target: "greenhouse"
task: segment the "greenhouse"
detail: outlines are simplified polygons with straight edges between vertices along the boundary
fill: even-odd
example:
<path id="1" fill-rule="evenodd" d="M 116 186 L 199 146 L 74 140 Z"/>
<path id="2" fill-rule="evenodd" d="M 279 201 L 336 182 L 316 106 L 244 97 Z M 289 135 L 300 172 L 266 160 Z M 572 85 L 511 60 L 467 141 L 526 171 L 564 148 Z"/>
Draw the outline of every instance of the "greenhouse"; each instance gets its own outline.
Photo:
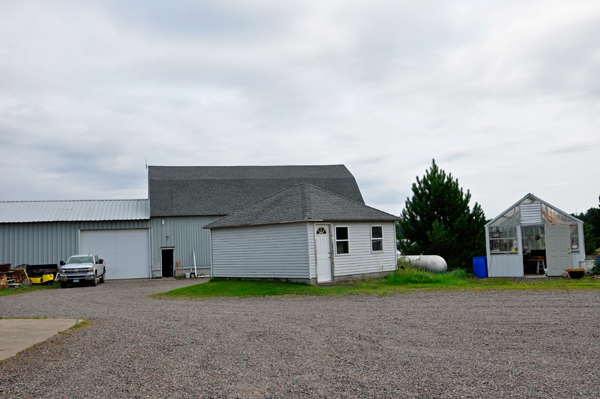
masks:
<path id="1" fill-rule="evenodd" d="M 579 261 L 585 259 L 583 225 L 582 221 L 556 208 L 532 194 L 528 194 L 500 215 L 489 222 L 485 226 L 487 249 L 487 276 L 493 277 L 556 276 L 561 276 L 567 268 L 579 266 Z"/>

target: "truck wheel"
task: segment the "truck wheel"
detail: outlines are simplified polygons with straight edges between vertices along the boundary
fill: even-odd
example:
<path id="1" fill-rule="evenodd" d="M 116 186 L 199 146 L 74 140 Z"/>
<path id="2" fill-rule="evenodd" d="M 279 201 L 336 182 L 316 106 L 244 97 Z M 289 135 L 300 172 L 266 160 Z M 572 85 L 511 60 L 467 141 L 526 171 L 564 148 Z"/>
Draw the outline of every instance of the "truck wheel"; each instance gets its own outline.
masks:
<path id="1" fill-rule="evenodd" d="M 104 283 L 105 281 L 105 273 L 103 273 L 99 280 L 99 283 Z"/>
<path id="2" fill-rule="evenodd" d="M 95 285 L 96 287 L 98 283 L 98 279 L 96 275 L 95 278 L 91 281 L 91 285 L 95 287 Z"/>
<path id="3" fill-rule="evenodd" d="M 67 282 L 62 282 L 60 283 L 61 287 L 62 288 L 67 288 L 68 284 Z"/>

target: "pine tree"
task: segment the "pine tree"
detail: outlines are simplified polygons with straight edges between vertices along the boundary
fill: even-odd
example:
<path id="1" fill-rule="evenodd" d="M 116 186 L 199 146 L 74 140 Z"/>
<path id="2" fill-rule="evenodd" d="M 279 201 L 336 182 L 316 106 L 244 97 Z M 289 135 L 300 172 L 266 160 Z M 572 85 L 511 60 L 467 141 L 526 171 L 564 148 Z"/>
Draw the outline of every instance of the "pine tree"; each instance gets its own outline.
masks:
<path id="1" fill-rule="evenodd" d="M 464 193 L 457 180 L 438 167 L 434 159 L 430 168 L 422 179 L 417 178 L 417 182 L 412 185 L 413 198 L 407 198 L 399 226 L 401 238 L 397 247 L 405 254 L 421 254 L 442 256 L 446 261 L 450 270 L 459 267 L 472 270 L 472 257 L 485 254 L 485 237 L 484 226 L 486 222 L 485 215 L 479 204 L 475 203 L 472 210 L 469 206 L 471 196 L 469 191 Z"/>

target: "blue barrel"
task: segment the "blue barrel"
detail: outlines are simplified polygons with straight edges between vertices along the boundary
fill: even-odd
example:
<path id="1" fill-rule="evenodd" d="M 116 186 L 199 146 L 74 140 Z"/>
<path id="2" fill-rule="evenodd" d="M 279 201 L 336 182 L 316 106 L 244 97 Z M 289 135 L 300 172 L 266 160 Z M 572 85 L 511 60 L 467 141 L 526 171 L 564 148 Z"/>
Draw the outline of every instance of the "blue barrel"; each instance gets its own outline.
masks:
<path id="1" fill-rule="evenodd" d="M 598 255 L 597 258 L 596 265 L 599 266 L 600 266 L 600 255 Z"/>
<path id="2" fill-rule="evenodd" d="M 482 256 L 480 257 L 474 257 L 473 260 L 473 265 L 474 275 L 479 278 L 487 278 L 487 258 L 486 256 Z"/>

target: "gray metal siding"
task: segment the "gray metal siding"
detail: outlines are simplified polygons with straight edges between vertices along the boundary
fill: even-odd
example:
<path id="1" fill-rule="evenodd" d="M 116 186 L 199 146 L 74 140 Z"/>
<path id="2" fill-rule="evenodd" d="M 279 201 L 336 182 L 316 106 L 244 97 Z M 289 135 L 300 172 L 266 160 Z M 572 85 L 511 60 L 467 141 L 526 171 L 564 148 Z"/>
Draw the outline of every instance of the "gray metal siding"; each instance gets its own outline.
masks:
<path id="1" fill-rule="evenodd" d="M 334 276 L 340 276 L 357 274 L 382 272 L 395 270 L 396 266 L 396 241 L 395 226 L 393 222 L 385 222 L 381 223 L 375 222 L 353 222 L 349 223 L 332 223 L 332 234 L 335 238 L 335 226 L 344 226 L 348 227 L 349 237 L 349 254 L 334 255 Z M 383 226 L 383 251 L 379 252 L 371 252 L 371 232 L 370 225 Z M 335 241 L 332 249 L 335 251 Z"/>
<path id="2" fill-rule="evenodd" d="M 0 263 L 9 263 L 16 265 L 25 263 L 30 264 L 41 264 L 58 263 L 62 260 L 66 260 L 71 255 L 79 253 L 79 230 L 137 229 L 137 228 L 149 228 L 149 220 L 133 220 L 131 221 L 87 222 L 59 222 L 37 223 L 7 223 L 0 224 Z"/>
<path id="3" fill-rule="evenodd" d="M 308 244 L 307 223 L 292 223 L 288 224 L 269 225 L 252 227 L 216 229 L 212 230 L 212 249 L 213 259 L 212 272 L 214 277 L 267 278 L 289 278 L 308 279 L 310 275 L 310 269 L 308 257 Z"/>
<path id="4" fill-rule="evenodd" d="M 193 250 L 196 254 L 196 263 L 198 274 L 209 274 L 211 261 L 210 254 L 210 230 L 203 229 L 203 227 L 221 218 L 217 216 L 192 216 L 188 217 L 176 217 L 150 218 L 150 224 L 152 228 L 151 236 L 152 248 L 152 265 L 153 277 L 160 277 L 162 274 L 162 265 L 161 248 L 174 248 L 174 259 L 180 261 L 179 270 L 179 274 L 183 276 L 186 272 L 190 272 L 194 270 L 193 258 Z M 177 267 L 174 263 L 174 274 L 177 275 Z"/>
<path id="5" fill-rule="evenodd" d="M 488 277 L 524 277 L 523 257 L 517 254 L 492 254 L 488 259 Z"/>

